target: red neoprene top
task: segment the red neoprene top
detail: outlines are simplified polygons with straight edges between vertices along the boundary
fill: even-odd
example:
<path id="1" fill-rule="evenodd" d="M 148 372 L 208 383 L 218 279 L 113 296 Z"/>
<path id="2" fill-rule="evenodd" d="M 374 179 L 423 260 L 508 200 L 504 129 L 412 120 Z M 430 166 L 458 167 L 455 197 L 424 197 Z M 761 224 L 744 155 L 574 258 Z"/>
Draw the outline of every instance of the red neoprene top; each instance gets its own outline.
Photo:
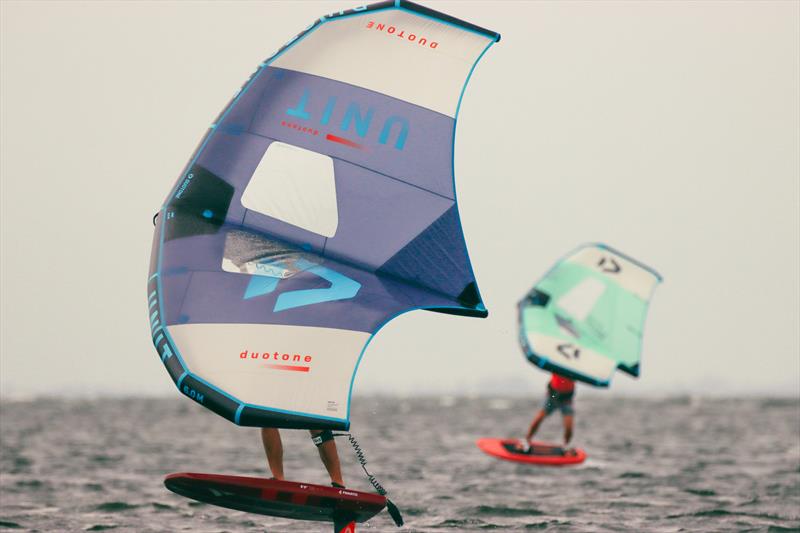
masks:
<path id="1" fill-rule="evenodd" d="M 567 378 L 554 373 L 550 381 L 550 387 L 555 391 L 561 393 L 569 393 L 573 392 L 575 386 L 574 381 Z"/>

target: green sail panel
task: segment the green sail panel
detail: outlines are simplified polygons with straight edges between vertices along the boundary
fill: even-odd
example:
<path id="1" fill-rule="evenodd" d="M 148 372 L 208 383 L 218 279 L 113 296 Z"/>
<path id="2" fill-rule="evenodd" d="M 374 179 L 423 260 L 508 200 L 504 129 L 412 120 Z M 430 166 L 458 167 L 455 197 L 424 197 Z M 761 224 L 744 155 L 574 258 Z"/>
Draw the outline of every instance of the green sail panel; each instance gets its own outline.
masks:
<path id="1" fill-rule="evenodd" d="M 633 376 L 639 376 L 643 331 L 649 304 L 654 290 L 663 279 L 656 271 L 634 259 L 604 244 L 588 244 L 579 248 L 558 262 L 528 293 L 519 303 L 520 342 L 525 355 L 531 363 L 546 370 L 597 386 L 608 386 L 617 368 Z"/>

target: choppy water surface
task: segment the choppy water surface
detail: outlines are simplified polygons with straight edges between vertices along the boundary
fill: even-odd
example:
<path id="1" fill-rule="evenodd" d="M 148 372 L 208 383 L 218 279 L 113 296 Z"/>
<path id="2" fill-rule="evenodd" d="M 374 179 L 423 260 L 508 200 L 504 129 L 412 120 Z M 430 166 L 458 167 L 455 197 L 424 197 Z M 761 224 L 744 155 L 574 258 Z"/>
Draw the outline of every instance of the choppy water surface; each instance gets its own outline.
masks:
<path id="1" fill-rule="evenodd" d="M 366 451 L 369 465 L 404 512 L 407 531 L 555 530 L 561 531 L 800 531 L 800 403 L 797 399 L 691 400 L 685 398 L 646 400 L 578 396 L 577 441 L 591 456 L 583 466 L 552 469 L 517 465 L 484 456 L 473 444 L 479 436 L 517 436 L 522 433 L 539 400 L 476 398 L 395 399 L 360 397 L 354 401 L 353 430 Z M 186 500 L 163 489 L 162 476 L 172 470 L 262 475 L 264 462 L 256 429 L 239 428 L 182 398 L 169 399 L 150 399 L 5 401 L 0 408 L 0 528 L 35 531 L 198 532 L 289 531 L 329 532 L 331 526 L 251 515 Z M 326 483 L 324 470 L 305 432 L 285 431 L 286 474 L 290 479 Z M 350 487 L 369 488 L 345 440 L 338 442 Z M 386 512 L 360 527 L 360 531 L 396 531 Z M 541 437 L 559 438 L 560 424 L 555 414 L 543 427 Z"/>

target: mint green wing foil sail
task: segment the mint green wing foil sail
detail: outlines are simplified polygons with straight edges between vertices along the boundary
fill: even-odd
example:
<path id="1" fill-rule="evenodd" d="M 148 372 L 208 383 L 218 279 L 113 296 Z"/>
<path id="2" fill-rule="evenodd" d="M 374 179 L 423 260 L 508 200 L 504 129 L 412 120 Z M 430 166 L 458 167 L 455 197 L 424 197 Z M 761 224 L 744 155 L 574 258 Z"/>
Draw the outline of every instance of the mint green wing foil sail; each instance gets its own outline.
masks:
<path id="1" fill-rule="evenodd" d="M 597 386 L 608 386 L 617 368 L 633 376 L 639 376 L 643 331 L 649 304 L 654 290 L 663 279 L 656 271 L 634 259 L 604 244 L 589 244 L 579 248 L 557 263 L 519 303 L 520 342 L 526 356 L 531 363 L 546 370 Z"/>

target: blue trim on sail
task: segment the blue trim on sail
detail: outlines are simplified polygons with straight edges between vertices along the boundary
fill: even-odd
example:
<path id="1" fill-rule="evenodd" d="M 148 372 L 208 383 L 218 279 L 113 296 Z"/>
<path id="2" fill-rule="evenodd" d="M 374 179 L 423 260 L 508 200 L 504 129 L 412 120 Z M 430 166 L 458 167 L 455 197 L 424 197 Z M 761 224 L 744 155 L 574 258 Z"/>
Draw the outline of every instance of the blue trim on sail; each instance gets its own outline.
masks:
<path id="1" fill-rule="evenodd" d="M 490 41 L 474 62 L 468 74 L 461 91 L 456 108 L 454 119 L 453 132 L 453 136 L 451 144 L 451 173 L 453 181 L 453 188 L 454 204 L 456 211 L 456 218 L 462 230 L 461 235 L 462 242 L 467 255 L 467 263 L 472 280 L 478 280 L 475 275 L 461 221 L 460 213 L 458 207 L 458 197 L 457 188 L 455 182 L 455 141 L 459 114 L 464 94 L 474 71 L 481 59 L 496 41 Z M 483 304 L 483 299 L 476 281 L 475 286 L 479 301 Z"/>

